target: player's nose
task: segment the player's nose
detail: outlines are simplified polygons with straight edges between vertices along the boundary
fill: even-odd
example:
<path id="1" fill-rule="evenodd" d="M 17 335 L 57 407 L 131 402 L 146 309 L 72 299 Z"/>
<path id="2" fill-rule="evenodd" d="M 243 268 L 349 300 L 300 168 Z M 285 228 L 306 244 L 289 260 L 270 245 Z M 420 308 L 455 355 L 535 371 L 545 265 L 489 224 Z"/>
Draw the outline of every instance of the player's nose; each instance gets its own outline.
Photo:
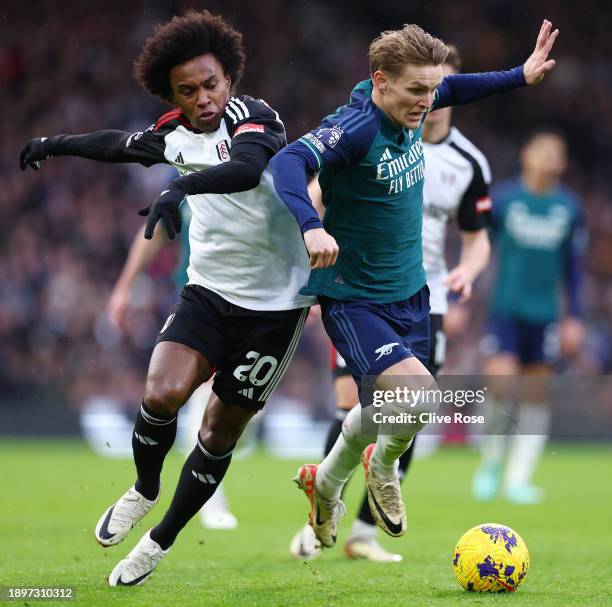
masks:
<path id="1" fill-rule="evenodd" d="M 210 102 L 210 97 L 208 93 L 205 89 L 202 88 L 198 90 L 197 100 L 197 104 L 199 107 L 203 107 L 207 106 Z"/>
<path id="2" fill-rule="evenodd" d="M 421 102 L 422 107 L 426 109 L 432 106 L 434 99 L 434 95 L 436 94 L 432 91 L 427 93 L 422 97 Z"/>

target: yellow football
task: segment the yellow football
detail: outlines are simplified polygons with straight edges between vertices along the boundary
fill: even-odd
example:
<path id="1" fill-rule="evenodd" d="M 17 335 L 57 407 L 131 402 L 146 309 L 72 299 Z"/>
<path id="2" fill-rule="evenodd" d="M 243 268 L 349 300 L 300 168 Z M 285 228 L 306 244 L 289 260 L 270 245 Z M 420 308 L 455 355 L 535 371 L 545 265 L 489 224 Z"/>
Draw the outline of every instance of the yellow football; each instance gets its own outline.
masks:
<path id="1" fill-rule="evenodd" d="M 486 523 L 474 527 L 462 535 L 453 552 L 452 562 L 453 570 L 458 581 L 465 590 L 477 592 L 513 592 L 520 586 L 527 574 L 529 567 L 529 552 L 523 539 L 509 527 L 495 523 Z"/>

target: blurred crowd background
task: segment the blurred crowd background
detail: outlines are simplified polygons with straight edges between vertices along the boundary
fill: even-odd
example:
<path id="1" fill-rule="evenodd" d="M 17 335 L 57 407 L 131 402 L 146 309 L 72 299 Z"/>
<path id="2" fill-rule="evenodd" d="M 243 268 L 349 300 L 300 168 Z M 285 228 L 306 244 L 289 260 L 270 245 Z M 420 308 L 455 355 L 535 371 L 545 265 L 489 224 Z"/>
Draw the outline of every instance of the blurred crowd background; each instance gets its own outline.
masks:
<path id="1" fill-rule="evenodd" d="M 138 165 L 107 165 L 86 160 L 63 158 L 47 162 L 39 173 L 18 171 L 18 152 L 31 137 L 65 133 L 81 133 L 107 128 L 135 131 L 148 127 L 167 109 L 138 88 L 131 75 L 131 66 L 152 27 L 193 6 L 220 13 L 243 33 L 248 53 L 246 72 L 237 92 L 263 98 L 280 113 L 291 141 L 318 124 L 319 119 L 346 101 L 353 84 L 368 76 L 366 52 L 371 39 L 382 30 L 413 22 L 460 48 L 466 72 L 514 67 L 527 59 L 544 16 L 562 31 L 554 55 L 559 64 L 542 86 L 490 99 L 455 111 L 455 124 L 487 154 L 496 181 L 518 172 L 517 154 L 525 132 L 539 124 L 555 125 L 567 134 L 571 163 L 565 182 L 582 196 L 590 239 L 586 255 L 585 293 L 587 337 L 584 353 L 571 366 L 583 373 L 606 373 L 612 368 L 612 181 L 609 160 L 612 156 L 611 4 L 607 2 L 468 0 L 458 3 L 431 0 L 423 3 L 262 0 L 258 3 L 229 0 L 211 2 L 34 0 L 28 3 L 6 0 L 0 14 L 0 138 L 0 419 L 5 425 L 25 411 L 53 405 L 60 420 L 63 409 L 76 409 L 100 394 L 133 408 L 139 404 L 152 343 L 176 296 L 170 279 L 177 257 L 176 244 L 169 244 L 137 283 L 124 333 L 111 327 L 104 308 L 141 220 L 135 210 L 149 203 L 174 172 L 167 167 L 144 168 Z M 325 416 L 330 411 L 331 383 L 327 369 L 328 343 L 320 323 L 312 322 L 276 398 L 314 408 L 316 415 Z M 479 282 L 466 330 L 449 344 L 449 371 L 479 372 L 479 349 L 491 271 Z"/>

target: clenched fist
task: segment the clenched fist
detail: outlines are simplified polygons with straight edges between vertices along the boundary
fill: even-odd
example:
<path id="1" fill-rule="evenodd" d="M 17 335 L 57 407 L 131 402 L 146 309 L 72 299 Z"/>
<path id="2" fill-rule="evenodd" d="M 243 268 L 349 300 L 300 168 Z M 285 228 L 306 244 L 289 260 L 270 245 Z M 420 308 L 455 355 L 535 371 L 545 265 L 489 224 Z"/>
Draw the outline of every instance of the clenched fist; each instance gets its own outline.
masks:
<path id="1" fill-rule="evenodd" d="M 310 268 L 315 269 L 326 268 L 335 264 L 339 251 L 338 246 L 334 238 L 330 235 L 322 228 L 316 228 L 304 232 L 304 239 L 310 258 Z"/>

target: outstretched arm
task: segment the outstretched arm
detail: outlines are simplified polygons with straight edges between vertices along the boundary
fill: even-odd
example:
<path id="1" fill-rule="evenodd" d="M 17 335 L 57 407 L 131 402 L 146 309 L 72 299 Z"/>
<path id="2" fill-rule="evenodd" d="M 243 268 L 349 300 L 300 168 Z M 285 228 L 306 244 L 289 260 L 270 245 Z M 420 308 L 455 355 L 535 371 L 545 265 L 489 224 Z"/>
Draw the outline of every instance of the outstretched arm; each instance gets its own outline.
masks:
<path id="1" fill-rule="evenodd" d="M 552 31 L 552 22 L 544 20 L 539 33 L 534 50 L 530 56 L 523 65 L 506 71 L 486 72 L 470 74 L 459 74 L 446 76 L 438 88 L 436 97 L 432 109 L 437 109 L 448 106 L 467 104 L 482 98 L 524 86 L 537 84 L 555 67 L 555 61 L 548 58 L 559 32 L 558 28 Z"/>
<path id="2" fill-rule="evenodd" d="M 123 162 L 133 162 L 149 166 L 158 163 L 166 162 L 164 155 L 165 144 L 163 135 L 152 127 L 147 131 L 132 133 L 116 130 L 104 130 L 82 135 L 60 135 L 33 139 L 22 149 L 20 156 L 20 164 L 21 170 L 25 170 L 28 166 L 36 170 L 40 169 L 40 163 L 56 156 L 76 156 L 101 161 L 118 163 Z"/>

